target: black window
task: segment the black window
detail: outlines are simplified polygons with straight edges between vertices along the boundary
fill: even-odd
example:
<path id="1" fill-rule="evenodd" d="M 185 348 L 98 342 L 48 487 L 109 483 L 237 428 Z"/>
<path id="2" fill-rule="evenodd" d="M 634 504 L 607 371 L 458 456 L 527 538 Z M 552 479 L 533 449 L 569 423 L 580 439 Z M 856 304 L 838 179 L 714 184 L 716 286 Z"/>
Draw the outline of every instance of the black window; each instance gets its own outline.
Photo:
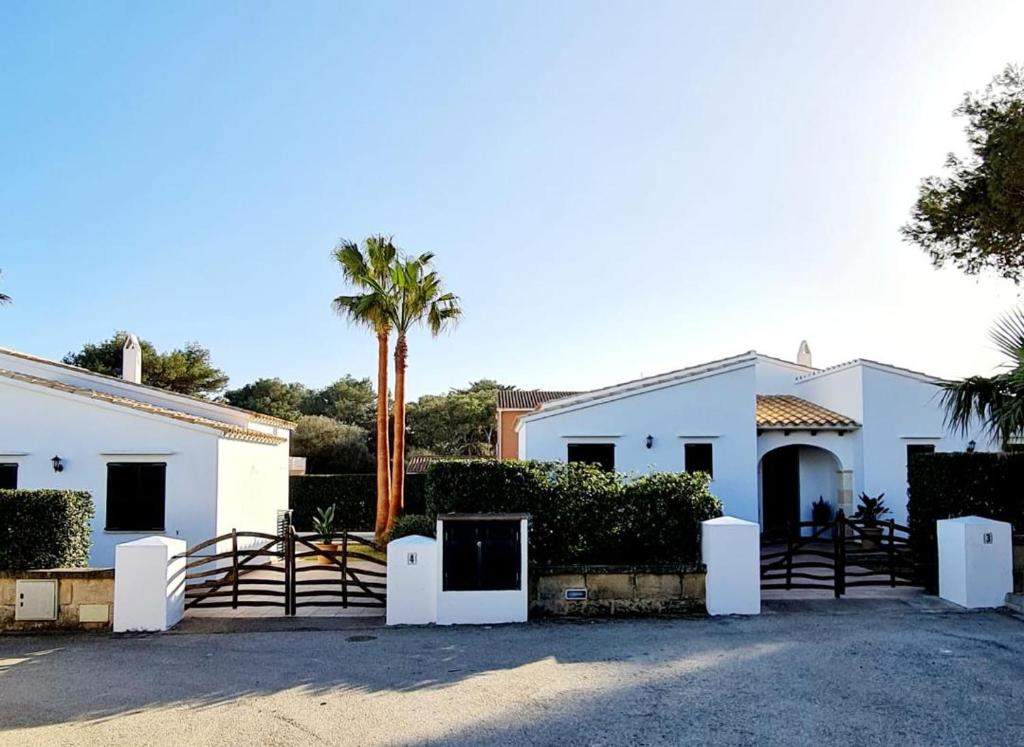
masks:
<path id="1" fill-rule="evenodd" d="M 483 520 L 479 521 L 447 520 L 443 522 L 443 591 L 519 590 L 521 586 L 520 522 L 516 520 Z"/>
<path id="2" fill-rule="evenodd" d="M 10 489 L 12 490 L 17 488 L 17 482 L 18 464 L 15 463 L 11 464 L 0 464 L 0 489 Z"/>
<path id="3" fill-rule="evenodd" d="M 704 472 L 713 478 L 713 451 L 712 444 L 698 443 L 684 444 L 684 460 L 686 472 Z"/>
<path id="4" fill-rule="evenodd" d="M 909 465 L 915 455 L 922 454 L 933 454 L 935 451 L 935 445 L 931 444 L 910 444 L 906 446 L 907 458 L 907 464 Z"/>
<path id="5" fill-rule="evenodd" d="M 163 531 L 165 518 L 166 463 L 108 463 L 107 471 L 106 529 L 117 531 Z"/>
<path id="6" fill-rule="evenodd" d="M 597 464 L 606 471 L 614 471 L 615 466 L 614 449 L 614 444 L 569 444 L 567 448 L 567 462 L 572 463 L 576 462 Z"/>

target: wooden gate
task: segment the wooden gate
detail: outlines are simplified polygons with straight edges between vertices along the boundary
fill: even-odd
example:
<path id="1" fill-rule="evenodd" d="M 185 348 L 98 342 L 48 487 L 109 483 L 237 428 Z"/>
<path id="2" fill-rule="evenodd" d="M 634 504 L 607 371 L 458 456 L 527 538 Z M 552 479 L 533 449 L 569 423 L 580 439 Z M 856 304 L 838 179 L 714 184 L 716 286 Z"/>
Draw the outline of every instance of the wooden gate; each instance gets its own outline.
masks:
<path id="1" fill-rule="evenodd" d="M 848 518 L 841 509 L 828 525 L 817 525 L 812 522 L 790 522 L 783 531 L 762 535 L 761 568 L 761 589 L 812 589 L 833 591 L 836 599 L 845 594 L 849 587 L 918 586 L 916 570 L 909 539 L 910 531 L 908 527 L 889 521 L 870 525 L 860 519 Z"/>
<path id="2" fill-rule="evenodd" d="M 334 608 L 384 608 L 386 603 L 386 562 L 372 542 L 347 532 L 330 535 L 299 534 L 289 523 L 276 535 L 257 532 L 235 531 L 207 540 L 189 549 L 180 557 L 185 559 L 185 609 L 201 609 L 263 607 L 279 607 L 286 616 L 294 616 L 299 607 Z"/>

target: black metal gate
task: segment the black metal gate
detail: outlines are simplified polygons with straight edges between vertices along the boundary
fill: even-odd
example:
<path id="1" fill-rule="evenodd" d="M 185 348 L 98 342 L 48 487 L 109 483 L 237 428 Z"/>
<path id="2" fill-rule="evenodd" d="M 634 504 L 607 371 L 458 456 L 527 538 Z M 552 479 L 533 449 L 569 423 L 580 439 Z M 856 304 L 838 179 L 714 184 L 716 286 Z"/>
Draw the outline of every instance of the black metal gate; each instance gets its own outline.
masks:
<path id="1" fill-rule="evenodd" d="M 348 532 L 326 535 L 300 534 L 289 524 L 285 524 L 277 535 L 256 532 L 236 531 L 207 540 L 189 549 L 175 560 L 184 559 L 185 609 L 280 607 L 284 615 L 293 616 L 300 607 L 334 608 L 384 608 L 386 603 L 386 563 L 377 547 L 370 541 Z"/>
<path id="2" fill-rule="evenodd" d="M 762 537 L 761 564 L 761 589 L 812 589 L 833 591 L 837 599 L 851 587 L 919 586 L 911 545 L 909 528 L 893 521 L 869 523 L 857 518 L 847 518 L 841 509 L 833 521 L 825 525 L 818 525 L 811 522 L 790 522 L 782 531 L 765 533 Z"/>

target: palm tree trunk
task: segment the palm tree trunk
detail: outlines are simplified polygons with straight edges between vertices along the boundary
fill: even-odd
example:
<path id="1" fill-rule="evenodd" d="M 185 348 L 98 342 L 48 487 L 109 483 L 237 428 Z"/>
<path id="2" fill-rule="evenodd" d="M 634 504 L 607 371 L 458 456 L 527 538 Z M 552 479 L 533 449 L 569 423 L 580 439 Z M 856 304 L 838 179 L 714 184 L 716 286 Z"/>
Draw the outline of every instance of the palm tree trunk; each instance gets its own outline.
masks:
<path id="1" fill-rule="evenodd" d="M 385 539 L 390 508 L 390 458 L 389 435 L 388 390 L 388 331 L 378 331 L 378 347 L 377 405 L 376 416 L 376 464 L 377 486 L 377 504 L 375 522 L 375 539 L 379 544 Z"/>
<path id="2" fill-rule="evenodd" d="M 404 504 L 405 438 L 405 377 L 407 354 L 407 345 L 405 336 L 400 333 L 396 341 L 395 353 L 394 448 L 392 463 L 391 494 L 390 509 L 387 526 L 389 533 L 400 513 Z"/>

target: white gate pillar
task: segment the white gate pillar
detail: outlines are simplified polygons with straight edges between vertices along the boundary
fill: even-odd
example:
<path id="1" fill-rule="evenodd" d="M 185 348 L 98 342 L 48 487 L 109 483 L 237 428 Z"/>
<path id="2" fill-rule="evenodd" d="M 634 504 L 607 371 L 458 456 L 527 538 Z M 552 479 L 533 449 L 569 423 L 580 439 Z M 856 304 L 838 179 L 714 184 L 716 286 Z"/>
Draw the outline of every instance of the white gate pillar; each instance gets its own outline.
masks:
<path id="1" fill-rule="evenodd" d="M 986 608 L 1004 606 L 1006 594 L 1013 592 L 1012 547 L 1012 529 L 1009 523 L 973 516 L 937 521 L 938 558 L 939 562 L 939 597 L 967 608 Z"/>
<path id="2" fill-rule="evenodd" d="M 171 628 L 182 619 L 184 612 L 185 558 L 171 559 L 186 552 L 187 546 L 185 540 L 156 536 L 152 536 L 115 546 L 115 561 L 113 632 L 142 631 L 162 631 Z"/>
<path id="3" fill-rule="evenodd" d="M 411 535 L 389 542 L 387 549 L 387 592 L 386 625 L 408 624 L 413 625 L 436 623 L 437 619 L 437 593 L 436 589 L 437 541 L 431 538 L 417 535 Z"/>
<path id="4" fill-rule="evenodd" d="M 702 522 L 702 557 L 707 569 L 706 580 L 706 604 L 709 615 L 741 614 L 746 615 L 759 614 L 761 597 L 760 580 L 760 529 L 759 524 L 726 516 Z"/>

